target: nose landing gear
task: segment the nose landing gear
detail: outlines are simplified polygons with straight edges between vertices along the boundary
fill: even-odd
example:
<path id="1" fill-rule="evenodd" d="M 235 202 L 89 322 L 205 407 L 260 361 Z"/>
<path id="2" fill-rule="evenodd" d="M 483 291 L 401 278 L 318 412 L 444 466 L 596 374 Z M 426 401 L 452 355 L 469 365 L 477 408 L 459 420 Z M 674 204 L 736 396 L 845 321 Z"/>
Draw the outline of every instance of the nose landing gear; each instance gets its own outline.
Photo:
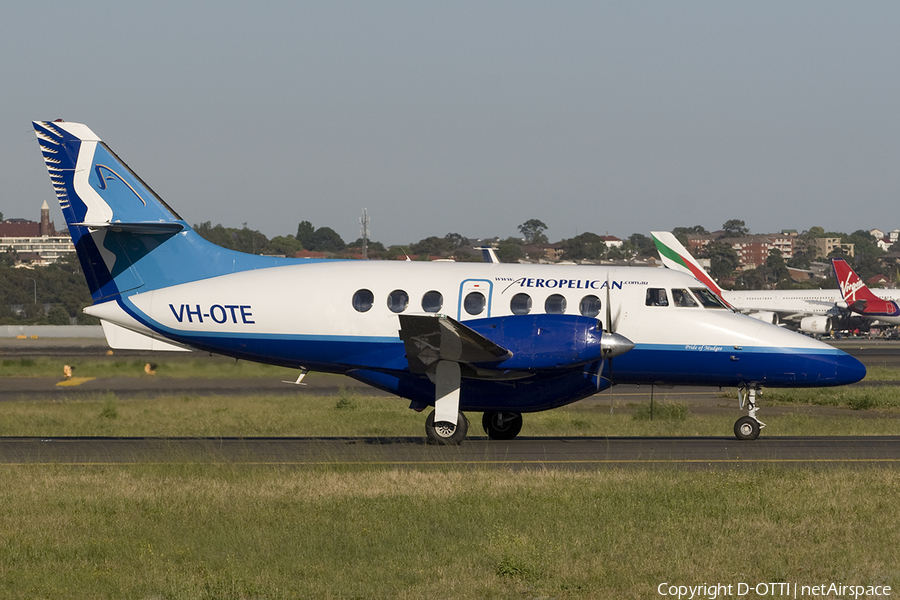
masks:
<path id="1" fill-rule="evenodd" d="M 734 431 L 735 435 L 738 440 L 754 440 L 758 438 L 761 429 L 766 425 L 756 418 L 756 414 L 758 410 L 757 400 L 757 396 L 763 394 L 759 385 L 751 386 L 741 387 L 738 394 L 740 408 L 743 408 L 746 402 L 748 409 L 748 416 L 741 417 L 736 422 L 734 426 Z"/>

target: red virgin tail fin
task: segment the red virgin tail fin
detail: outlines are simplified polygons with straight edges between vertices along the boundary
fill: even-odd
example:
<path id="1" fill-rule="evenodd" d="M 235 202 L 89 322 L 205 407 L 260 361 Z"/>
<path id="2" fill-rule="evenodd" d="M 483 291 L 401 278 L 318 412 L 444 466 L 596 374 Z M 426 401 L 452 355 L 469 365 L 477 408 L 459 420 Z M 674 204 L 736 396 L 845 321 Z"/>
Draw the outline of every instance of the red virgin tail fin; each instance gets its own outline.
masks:
<path id="1" fill-rule="evenodd" d="M 895 302 L 880 298 L 871 291 L 844 259 L 834 258 L 831 262 L 844 300 L 852 311 L 867 316 L 895 316 L 900 314 L 900 309 Z"/>

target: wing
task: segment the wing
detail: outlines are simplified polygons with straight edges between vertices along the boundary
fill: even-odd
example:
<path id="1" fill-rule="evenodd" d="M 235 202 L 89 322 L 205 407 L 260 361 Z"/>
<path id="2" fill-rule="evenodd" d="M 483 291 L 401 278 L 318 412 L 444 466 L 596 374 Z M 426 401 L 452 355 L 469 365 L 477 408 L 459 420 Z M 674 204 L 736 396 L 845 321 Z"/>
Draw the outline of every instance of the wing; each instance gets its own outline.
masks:
<path id="1" fill-rule="evenodd" d="M 404 343 L 411 373 L 422 374 L 434 369 L 434 364 L 441 360 L 446 360 L 462 363 L 484 363 L 501 362 L 512 357 L 512 352 L 488 339 L 457 321 L 445 315 L 399 315 L 401 328 L 400 336 Z"/>

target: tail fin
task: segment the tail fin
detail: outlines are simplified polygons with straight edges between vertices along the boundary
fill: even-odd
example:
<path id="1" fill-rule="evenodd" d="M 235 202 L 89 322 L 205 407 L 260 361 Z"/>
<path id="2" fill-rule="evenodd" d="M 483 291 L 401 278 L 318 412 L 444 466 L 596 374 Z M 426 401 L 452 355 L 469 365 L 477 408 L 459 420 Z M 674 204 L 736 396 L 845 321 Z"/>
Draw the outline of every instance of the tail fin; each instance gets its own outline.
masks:
<path id="1" fill-rule="evenodd" d="M 33 124 L 42 154 L 95 303 L 127 293 L 141 292 L 236 271 L 275 265 L 277 259 L 248 255 L 221 248 L 204 240 L 85 125 L 65 122 L 37 122 Z"/>
<path id="2" fill-rule="evenodd" d="M 691 275 L 704 284 L 724 302 L 727 307 L 731 305 L 724 299 L 723 291 L 709 276 L 703 268 L 684 247 L 671 232 L 650 232 L 662 260 L 664 267 Z"/>
<path id="3" fill-rule="evenodd" d="M 834 258 L 832 261 L 833 269 L 841 291 L 842 297 L 852 311 L 867 316 L 875 317 L 884 316 L 895 316 L 900 315 L 900 309 L 895 302 L 883 299 L 875 295 L 858 276 L 844 259 Z"/>

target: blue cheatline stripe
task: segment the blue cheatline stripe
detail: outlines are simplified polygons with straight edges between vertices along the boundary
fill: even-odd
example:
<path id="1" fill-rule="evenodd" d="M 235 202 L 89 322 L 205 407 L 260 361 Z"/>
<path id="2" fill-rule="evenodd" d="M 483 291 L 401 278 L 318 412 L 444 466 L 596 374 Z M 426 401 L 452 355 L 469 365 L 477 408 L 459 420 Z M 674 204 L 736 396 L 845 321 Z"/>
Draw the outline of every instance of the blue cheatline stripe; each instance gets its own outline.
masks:
<path id="1" fill-rule="evenodd" d="M 182 338 L 216 340 L 235 339 L 287 341 L 322 342 L 364 343 L 400 343 L 400 336 L 365 336 L 343 335 L 320 335 L 240 332 L 218 332 L 183 330 L 179 330 L 164 326 L 149 318 L 126 298 L 121 298 L 116 301 L 124 311 L 142 324 L 159 334 L 176 338 Z"/>
<path id="2" fill-rule="evenodd" d="M 702 344 L 635 344 L 635 350 L 681 352 L 701 354 L 722 353 L 728 353 L 737 355 L 751 353 L 765 353 L 821 355 L 845 354 L 842 350 L 830 347 L 818 348 L 767 346 L 742 346 L 738 349 L 728 345 Z"/>

